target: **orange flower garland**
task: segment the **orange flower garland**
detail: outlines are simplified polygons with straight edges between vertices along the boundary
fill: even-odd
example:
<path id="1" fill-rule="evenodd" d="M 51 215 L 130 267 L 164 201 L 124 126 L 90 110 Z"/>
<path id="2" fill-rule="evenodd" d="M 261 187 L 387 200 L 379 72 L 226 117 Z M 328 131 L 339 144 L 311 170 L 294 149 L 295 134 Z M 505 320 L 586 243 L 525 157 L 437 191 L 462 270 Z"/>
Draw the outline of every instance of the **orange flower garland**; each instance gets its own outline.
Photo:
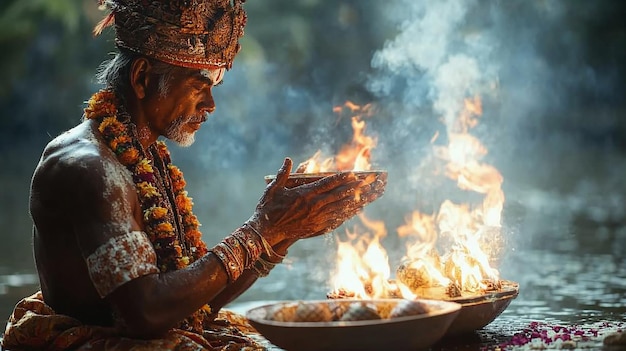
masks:
<path id="1" fill-rule="evenodd" d="M 156 141 L 156 152 L 165 166 L 172 185 L 172 189 L 175 200 L 173 204 L 169 204 L 167 195 L 160 193 L 159 186 L 152 162 L 143 155 L 143 149 L 136 138 L 131 137 L 129 127 L 118 120 L 117 98 L 111 90 L 101 90 L 93 95 L 88 102 L 84 112 L 85 118 L 101 121 L 98 129 L 107 143 L 118 159 L 132 174 L 143 213 L 143 221 L 145 230 L 155 249 L 157 256 L 157 264 L 162 273 L 183 268 L 206 254 L 208 250 L 202 239 L 202 233 L 198 230 L 200 223 L 192 211 L 193 202 L 185 190 L 186 183 L 181 170 L 177 167 L 171 164 L 171 156 L 164 142 Z M 198 331 L 202 330 L 202 315 L 210 314 L 210 308 L 206 305 L 184 322 L 183 326 Z M 176 213 L 170 213 L 169 206 L 173 212 L 177 210 L 181 217 L 184 234 L 182 245 L 188 249 L 183 252 L 175 224 Z"/>

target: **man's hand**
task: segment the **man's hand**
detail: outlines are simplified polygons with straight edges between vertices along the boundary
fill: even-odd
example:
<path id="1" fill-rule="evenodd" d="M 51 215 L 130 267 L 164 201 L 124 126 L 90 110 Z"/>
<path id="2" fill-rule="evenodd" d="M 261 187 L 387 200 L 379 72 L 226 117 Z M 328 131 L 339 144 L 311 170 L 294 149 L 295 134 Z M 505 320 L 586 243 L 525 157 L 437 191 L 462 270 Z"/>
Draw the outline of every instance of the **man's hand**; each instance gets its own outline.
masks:
<path id="1" fill-rule="evenodd" d="M 272 246 L 284 240 L 295 240 L 322 235 L 339 227 L 342 223 L 356 214 L 366 205 L 377 199 L 383 194 L 386 183 L 386 177 L 370 177 L 363 179 L 357 179 L 353 173 L 347 172 L 335 174 L 310 183 L 291 188 L 286 187 L 287 181 L 292 168 L 292 159 L 286 158 L 276 177 L 267 187 L 256 208 L 254 215 L 249 219 L 248 223 L 256 228 Z"/>

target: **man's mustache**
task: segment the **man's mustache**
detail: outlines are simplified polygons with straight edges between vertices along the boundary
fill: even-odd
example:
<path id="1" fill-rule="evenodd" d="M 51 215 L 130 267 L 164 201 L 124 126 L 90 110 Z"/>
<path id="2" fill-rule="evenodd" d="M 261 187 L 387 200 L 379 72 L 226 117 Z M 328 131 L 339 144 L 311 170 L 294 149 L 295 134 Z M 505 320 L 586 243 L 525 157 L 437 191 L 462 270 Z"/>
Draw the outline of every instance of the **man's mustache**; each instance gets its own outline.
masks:
<path id="1" fill-rule="evenodd" d="M 182 119 L 188 123 L 197 123 L 204 122 L 208 120 L 209 114 L 210 113 L 206 112 L 200 115 L 188 117 L 184 119 Z"/>

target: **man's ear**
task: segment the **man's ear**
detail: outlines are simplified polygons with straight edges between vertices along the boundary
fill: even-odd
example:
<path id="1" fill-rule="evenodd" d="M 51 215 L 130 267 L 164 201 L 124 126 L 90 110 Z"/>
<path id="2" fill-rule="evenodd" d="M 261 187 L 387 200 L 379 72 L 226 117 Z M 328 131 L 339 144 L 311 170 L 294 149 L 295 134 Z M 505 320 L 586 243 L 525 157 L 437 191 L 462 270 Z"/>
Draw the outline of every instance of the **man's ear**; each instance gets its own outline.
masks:
<path id="1" fill-rule="evenodd" d="M 152 66 L 149 60 L 143 57 L 139 58 L 135 59 L 131 65 L 130 74 L 130 82 L 133 92 L 137 99 L 143 99 L 146 95 L 146 90 L 147 92 L 150 76 L 149 72 Z"/>

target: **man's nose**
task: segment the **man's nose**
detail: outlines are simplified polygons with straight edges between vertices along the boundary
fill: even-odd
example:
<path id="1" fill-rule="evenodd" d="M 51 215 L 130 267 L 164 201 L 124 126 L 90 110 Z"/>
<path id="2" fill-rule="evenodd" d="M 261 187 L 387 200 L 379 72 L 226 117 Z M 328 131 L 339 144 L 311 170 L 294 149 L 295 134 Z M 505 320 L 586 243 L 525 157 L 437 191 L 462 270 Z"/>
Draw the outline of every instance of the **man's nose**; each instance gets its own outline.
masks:
<path id="1" fill-rule="evenodd" d="M 212 94 L 211 90 L 209 89 L 208 89 L 205 96 L 204 100 L 203 100 L 201 108 L 205 111 L 209 113 L 213 113 L 215 111 L 216 107 Z"/>
<path id="2" fill-rule="evenodd" d="M 205 108 L 205 111 L 209 113 L 213 113 L 214 112 L 216 108 L 215 105 L 212 105 L 212 106 Z"/>

